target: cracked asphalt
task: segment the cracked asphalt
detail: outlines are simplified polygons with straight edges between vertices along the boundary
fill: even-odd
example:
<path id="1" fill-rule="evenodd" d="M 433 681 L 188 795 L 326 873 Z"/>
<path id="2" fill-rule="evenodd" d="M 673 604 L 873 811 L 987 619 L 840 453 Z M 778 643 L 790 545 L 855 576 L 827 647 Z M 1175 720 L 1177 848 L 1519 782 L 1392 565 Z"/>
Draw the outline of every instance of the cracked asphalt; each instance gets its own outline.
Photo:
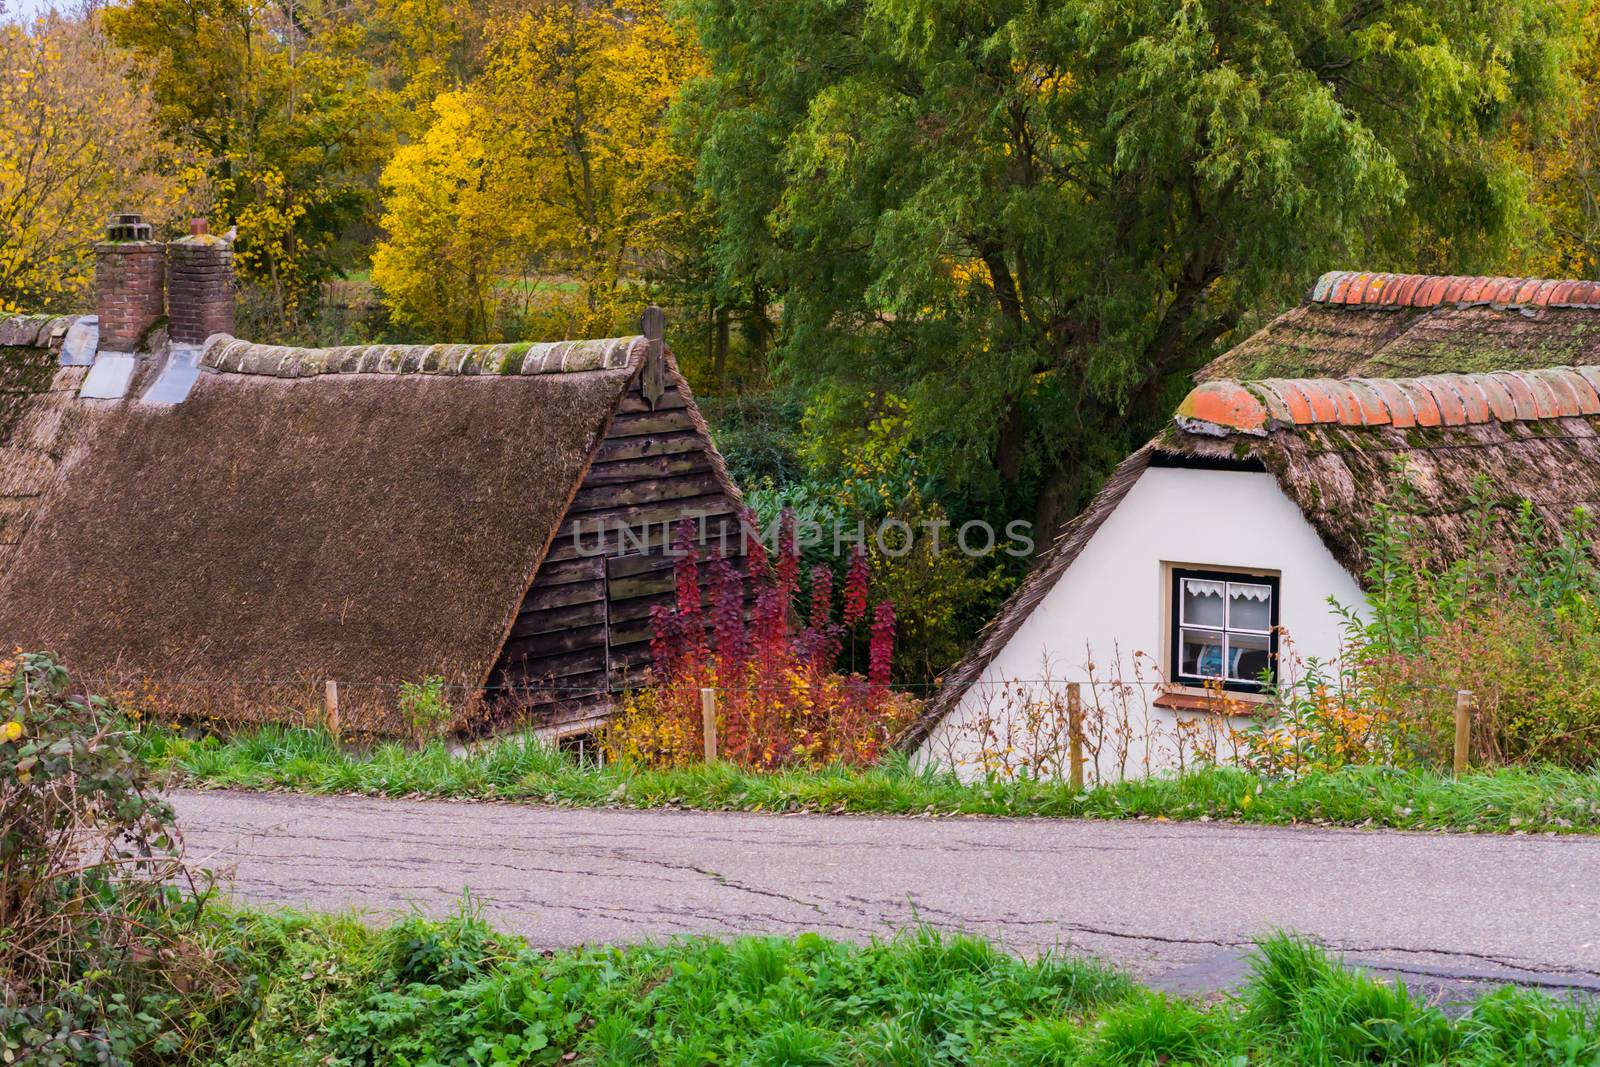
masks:
<path id="1" fill-rule="evenodd" d="M 1600 838 L 1429 834 L 1186 823 L 782 815 L 562 808 L 479 802 L 407 801 L 269 793 L 179 791 L 172 796 L 193 862 L 231 874 L 235 895 L 251 903 L 359 912 L 378 920 L 417 907 L 434 916 L 448 914 L 469 890 L 491 921 L 541 948 L 658 939 L 681 934 L 817 933 L 858 941 L 890 935 L 915 921 L 982 934 L 1025 956 L 1054 949 L 1097 956 L 1176 992 L 1201 992 L 1237 982 L 1251 939 L 1278 928 L 1309 935 L 1364 967 L 1446 987 L 1505 981 L 1600 993 Z"/>

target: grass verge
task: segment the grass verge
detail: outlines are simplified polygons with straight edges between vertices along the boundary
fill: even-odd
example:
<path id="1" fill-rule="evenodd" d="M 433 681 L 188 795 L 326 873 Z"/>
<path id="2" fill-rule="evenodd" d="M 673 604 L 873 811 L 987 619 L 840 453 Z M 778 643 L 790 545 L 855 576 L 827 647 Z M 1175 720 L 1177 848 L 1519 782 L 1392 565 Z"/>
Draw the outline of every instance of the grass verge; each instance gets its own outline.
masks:
<path id="1" fill-rule="evenodd" d="M 653 945 L 538 953 L 494 931 L 466 909 L 442 924 L 414 918 L 377 931 L 346 918 L 224 913 L 216 918 L 248 976 L 240 985 L 239 1025 L 229 1038 L 205 1050 L 206 1062 L 237 1066 L 530 1064 L 832 1067 L 836 1065 L 1046 1065 L 1205 1064 L 1588 1064 L 1600 1057 L 1600 1024 L 1592 1007 L 1510 987 L 1487 996 L 1453 1019 L 1401 988 L 1349 972 L 1304 941 L 1278 935 L 1259 944 L 1252 977 L 1238 997 L 1201 1005 L 1156 994 L 1093 962 L 1058 956 L 1022 961 L 979 939 L 919 929 L 865 947 L 808 934 L 793 938 L 688 939 Z"/>
<path id="2" fill-rule="evenodd" d="M 1205 769 L 1177 777 L 1125 783 L 1078 792 L 1056 781 L 960 782 L 950 775 L 916 772 L 902 758 L 868 770 L 756 773 L 722 763 L 665 771 L 623 765 L 585 768 L 531 739 L 503 739 L 457 757 L 437 743 L 419 750 L 392 743 L 357 751 L 343 749 L 324 732 L 271 726 L 228 739 L 193 740 L 160 730 L 144 735 L 145 758 L 191 785 L 398 797 L 480 798 L 581 806 L 679 807 L 723 811 L 1135 818 L 1386 827 L 1417 830 L 1600 833 L 1600 776 L 1555 769 L 1502 769 L 1471 774 L 1459 780 L 1430 771 L 1356 767 L 1283 781 L 1263 780 L 1232 769 Z"/>

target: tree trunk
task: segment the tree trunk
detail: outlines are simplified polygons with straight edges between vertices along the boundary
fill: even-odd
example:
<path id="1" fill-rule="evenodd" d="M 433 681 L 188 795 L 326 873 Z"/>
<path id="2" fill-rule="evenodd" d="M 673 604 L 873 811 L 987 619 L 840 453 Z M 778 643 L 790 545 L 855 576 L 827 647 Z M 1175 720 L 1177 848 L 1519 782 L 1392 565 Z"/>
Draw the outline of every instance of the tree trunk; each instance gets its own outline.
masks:
<path id="1" fill-rule="evenodd" d="M 715 341 L 713 359 L 713 375 L 720 392 L 725 383 L 726 368 L 730 336 L 730 319 L 729 310 L 726 305 L 718 304 L 715 311 Z"/>
<path id="2" fill-rule="evenodd" d="M 996 468 L 1006 488 L 1010 489 L 1015 486 L 1020 470 L 1024 439 L 1023 421 L 1018 402 L 1014 398 L 1008 400 L 1001 422 L 997 439 L 995 457 Z"/>

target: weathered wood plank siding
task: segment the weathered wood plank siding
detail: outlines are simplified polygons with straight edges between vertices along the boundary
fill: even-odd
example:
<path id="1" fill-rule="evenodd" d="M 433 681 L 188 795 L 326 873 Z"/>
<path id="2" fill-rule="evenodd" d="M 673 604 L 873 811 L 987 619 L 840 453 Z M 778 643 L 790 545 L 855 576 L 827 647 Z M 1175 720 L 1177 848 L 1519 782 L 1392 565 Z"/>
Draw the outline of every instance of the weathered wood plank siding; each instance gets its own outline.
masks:
<path id="1" fill-rule="evenodd" d="M 652 411 L 637 380 L 625 395 L 518 614 L 490 682 L 492 695 L 513 705 L 517 716 L 541 728 L 584 722 L 603 712 L 615 694 L 639 679 L 650 664 L 651 607 L 674 602 L 675 578 L 670 550 L 673 524 L 686 515 L 699 517 L 706 541 L 744 570 L 737 502 L 725 491 L 712 458 L 710 440 L 698 429 L 685 398 L 672 383 Z"/>

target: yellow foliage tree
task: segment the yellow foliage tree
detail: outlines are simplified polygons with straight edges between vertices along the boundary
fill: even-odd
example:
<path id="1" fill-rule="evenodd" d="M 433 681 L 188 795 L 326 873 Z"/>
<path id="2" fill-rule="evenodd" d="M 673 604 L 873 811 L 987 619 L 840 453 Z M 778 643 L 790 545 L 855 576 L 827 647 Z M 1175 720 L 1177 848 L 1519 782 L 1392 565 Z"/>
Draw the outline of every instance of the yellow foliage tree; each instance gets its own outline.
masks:
<path id="1" fill-rule="evenodd" d="M 482 39 L 486 13 L 469 0 L 371 0 L 365 16 L 369 47 L 379 72 L 393 92 L 395 128 L 409 138 L 419 138 L 433 114 L 432 103 L 442 93 L 462 90 L 481 66 Z"/>
<path id="2" fill-rule="evenodd" d="M 386 206 L 381 224 L 392 237 L 375 248 L 371 272 L 397 320 L 420 329 L 430 337 L 481 340 L 495 333 L 504 280 L 520 267 L 520 250 L 507 219 L 507 207 L 502 198 L 509 188 L 499 161 L 487 149 L 483 133 L 488 117 L 482 102 L 469 92 L 442 93 L 433 103 L 433 121 L 419 141 L 399 148 L 382 175 Z"/>
<path id="3" fill-rule="evenodd" d="M 486 70 L 468 93 L 440 96 L 433 125 L 417 144 L 398 152 L 384 175 L 387 237 L 374 256 L 373 277 L 398 321 L 475 340 L 512 330 L 526 337 L 571 336 L 614 330 L 634 310 L 628 287 L 683 228 L 684 190 L 692 181 L 693 161 L 674 143 L 667 114 L 680 86 L 705 68 L 688 30 L 667 17 L 659 0 L 636 0 L 610 5 L 554 0 L 491 25 Z M 448 298 L 437 282 L 416 274 L 441 273 L 469 288 Z"/>
<path id="4" fill-rule="evenodd" d="M 379 88 L 362 51 L 366 32 L 349 4 L 307 0 L 123 0 L 101 16 L 113 41 L 135 54 L 137 81 L 151 88 L 158 128 L 202 157 L 215 195 L 215 224 L 236 227 L 235 267 L 241 280 L 240 313 L 242 330 L 293 337 L 295 317 L 316 303 L 322 282 L 338 271 L 345 257 L 339 243 L 368 222 L 375 199 L 372 180 L 394 143 L 386 124 L 391 94 Z"/>
<path id="5" fill-rule="evenodd" d="M 102 233 L 110 213 L 137 209 L 162 224 L 182 209 L 185 186 L 198 176 L 174 149 L 154 135 L 151 99 L 126 79 L 127 58 L 104 39 L 95 21 L 70 19 L 51 14 L 30 25 L 0 22 L 0 312 L 82 310 L 88 303 L 93 271 L 92 246 Z"/>

